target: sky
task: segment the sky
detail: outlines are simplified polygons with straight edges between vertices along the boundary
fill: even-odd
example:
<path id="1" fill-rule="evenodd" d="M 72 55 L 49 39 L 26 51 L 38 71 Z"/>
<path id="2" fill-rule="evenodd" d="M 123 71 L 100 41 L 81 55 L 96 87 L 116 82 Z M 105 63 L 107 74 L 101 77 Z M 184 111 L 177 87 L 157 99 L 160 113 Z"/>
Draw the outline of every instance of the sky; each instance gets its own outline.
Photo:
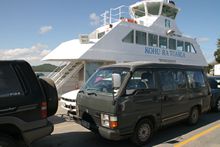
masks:
<path id="1" fill-rule="evenodd" d="M 138 1 L 136 0 L 79 0 L 80 1 L 74 0 L 0 0 L 0 60 L 11 59 L 24 59 L 34 65 L 42 64 L 41 59 L 63 42 L 73 39 L 78 38 L 79 34 L 88 34 L 98 27 L 100 26 L 100 14 L 107 10 L 123 5 L 129 5 Z M 180 30 L 183 34 L 197 39 L 208 62 L 214 61 L 213 53 L 217 48 L 217 39 L 220 38 L 220 0 L 174 0 L 176 4 L 181 10 L 176 19 L 177 24 Z"/>

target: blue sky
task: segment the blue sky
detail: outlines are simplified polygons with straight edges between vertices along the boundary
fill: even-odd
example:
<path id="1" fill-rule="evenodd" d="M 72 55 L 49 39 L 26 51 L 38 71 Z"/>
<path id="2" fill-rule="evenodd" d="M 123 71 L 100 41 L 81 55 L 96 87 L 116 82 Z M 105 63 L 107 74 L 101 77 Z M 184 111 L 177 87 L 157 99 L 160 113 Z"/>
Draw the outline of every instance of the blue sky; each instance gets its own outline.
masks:
<path id="1" fill-rule="evenodd" d="M 98 16 L 106 10 L 123 5 L 129 5 L 138 1 L 136 0 L 104 0 L 82 0 L 78 1 L 74 0 L 0 0 L 0 55 L 2 59 L 19 59 L 24 58 L 33 64 L 39 64 L 39 60 L 62 42 L 77 38 L 79 34 L 91 33 L 97 26 L 91 24 L 92 22 L 90 15 L 95 13 Z M 216 49 L 217 38 L 220 38 L 220 10 L 219 8 L 220 4 L 219 0 L 175 0 L 176 4 L 181 10 L 177 18 L 177 24 L 180 30 L 186 35 L 197 38 L 208 62 L 214 61 L 213 53 Z"/>

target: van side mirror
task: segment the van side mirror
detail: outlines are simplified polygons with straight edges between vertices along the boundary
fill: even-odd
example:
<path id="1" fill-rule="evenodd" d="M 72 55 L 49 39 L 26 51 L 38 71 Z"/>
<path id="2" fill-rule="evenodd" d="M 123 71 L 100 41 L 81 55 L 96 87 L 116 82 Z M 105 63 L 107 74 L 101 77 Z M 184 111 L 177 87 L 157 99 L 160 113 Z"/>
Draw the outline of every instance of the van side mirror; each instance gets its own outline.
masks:
<path id="1" fill-rule="evenodd" d="M 120 88 L 121 84 L 121 75 L 116 73 L 114 73 L 113 75 L 112 73 L 112 77 L 113 87 L 115 89 Z"/>

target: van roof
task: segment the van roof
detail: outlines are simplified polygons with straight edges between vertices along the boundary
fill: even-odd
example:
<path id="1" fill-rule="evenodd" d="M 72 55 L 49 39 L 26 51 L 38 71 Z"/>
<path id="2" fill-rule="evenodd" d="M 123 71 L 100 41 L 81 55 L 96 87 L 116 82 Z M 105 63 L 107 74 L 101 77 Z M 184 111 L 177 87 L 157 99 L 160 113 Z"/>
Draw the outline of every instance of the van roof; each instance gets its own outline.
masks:
<path id="1" fill-rule="evenodd" d="M 158 62 L 142 61 L 136 61 L 138 62 L 134 62 L 120 63 L 111 65 L 102 67 L 103 68 L 118 67 L 122 67 L 131 68 L 129 69 L 133 70 L 137 68 L 147 67 L 156 68 L 172 68 L 176 67 L 184 69 L 188 68 L 199 69 L 203 69 L 203 67 L 201 66 L 197 66 L 187 65 L 172 63 L 162 62 Z"/>

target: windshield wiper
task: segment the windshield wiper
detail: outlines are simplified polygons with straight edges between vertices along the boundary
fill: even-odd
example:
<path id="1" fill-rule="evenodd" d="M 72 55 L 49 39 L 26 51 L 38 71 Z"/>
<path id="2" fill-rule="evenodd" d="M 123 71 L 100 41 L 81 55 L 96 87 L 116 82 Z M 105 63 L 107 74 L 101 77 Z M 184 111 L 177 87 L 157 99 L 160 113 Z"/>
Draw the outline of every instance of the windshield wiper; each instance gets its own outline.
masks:
<path id="1" fill-rule="evenodd" d="M 96 90 L 96 88 L 87 88 L 86 91 Z"/>

